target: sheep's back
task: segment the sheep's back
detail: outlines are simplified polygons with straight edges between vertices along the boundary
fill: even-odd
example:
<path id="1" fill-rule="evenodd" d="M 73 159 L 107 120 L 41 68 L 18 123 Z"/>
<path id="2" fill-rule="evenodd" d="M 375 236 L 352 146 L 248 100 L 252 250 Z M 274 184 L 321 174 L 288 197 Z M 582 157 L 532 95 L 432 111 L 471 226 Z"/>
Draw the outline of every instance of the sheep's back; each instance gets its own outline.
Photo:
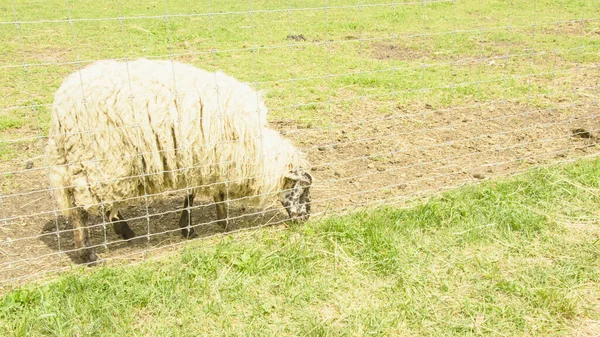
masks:
<path id="1" fill-rule="evenodd" d="M 50 130 L 49 157 L 53 179 L 64 186 L 74 186 L 75 204 L 93 207 L 101 202 L 106 206 L 142 195 L 154 194 L 169 189 L 196 188 L 200 191 L 208 189 L 201 186 L 224 180 L 235 181 L 256 172 L 256 158 L 261 156 L 255 142 L 266 123 L 266 108 L 256 93 L 249 87 L 221 73 L 209 73 L 197 68 L 176 62 L 139 60 L 126 63 L 111 61 L 97 62 L 68 77 L 56 93 Z M 250 160 L 249 165 L 239 165 Z"/>

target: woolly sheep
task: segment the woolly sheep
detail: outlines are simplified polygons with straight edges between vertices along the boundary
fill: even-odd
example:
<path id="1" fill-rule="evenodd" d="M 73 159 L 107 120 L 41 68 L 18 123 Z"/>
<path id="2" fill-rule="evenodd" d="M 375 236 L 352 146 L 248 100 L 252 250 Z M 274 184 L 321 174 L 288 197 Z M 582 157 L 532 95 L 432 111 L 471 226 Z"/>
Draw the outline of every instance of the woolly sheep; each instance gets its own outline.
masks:
<path id="1" fill-rule="evenodd" d="M 52 110 L 49 139 L 46 151 L 49 168 L 49 179 L 58 207 L 73 224 L 75 245 L 83 263 L 92 263 L 98 259 L 90 245 L 86 222 L 89 213 L 103 216 L 112 223 L 116 233 L 128 240 L 136 237 L 119 211 L 129 203 L 153 198 L 166 191 L 187 190 L 179 223 L 184 237 L 195 236 L 190 220 L 190 208 L 196 195 L 213 196 L 219 225 L 227 227 L 227 200 L 233 198 L 261 206 L 273 195 L 279 194 L 279 199 L 292 219 L 307 220 L 310 213 L 310 188 L 312 181 L 306 156 L 276 132 L 268 128 L 267 111 L 262 96 L 249 86 L 221 72 L 211 73 L 187 64 L 173 61 L 139 59 L 130 62 L 98 61 L 68 76 L 56 92 Z"/>

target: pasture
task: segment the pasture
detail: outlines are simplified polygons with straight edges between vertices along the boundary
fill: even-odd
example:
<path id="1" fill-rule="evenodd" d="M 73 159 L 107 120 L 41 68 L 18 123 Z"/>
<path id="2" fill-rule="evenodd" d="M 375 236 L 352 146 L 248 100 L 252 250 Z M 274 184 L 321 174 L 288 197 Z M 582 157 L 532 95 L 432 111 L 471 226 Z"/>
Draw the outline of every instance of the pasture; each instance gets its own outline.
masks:
<path id="1" fill-rule="evenodd" d="M 400 1 L 367 0 L 237 1 L 58 1 L 13 0 L 0 3 L 0 253 L 0 284 L 8 292 L 0 309 L 0 330 L 9 335 L 196 335 L 206 333 L 242 335 L 378 335 L 542 335 L 598 333 L 598 277 L 598 160 L 588 158 L 565 167 L 564 163 L 598 155 L 598 81 L 600 77 L 600 2 L 579 0 L 464 0 Z M 92 218 L 92 242 L 107 265 L 118 265 L 87 272 L 73 266 L 73 229 L 58 212 L 49 190 L 44 154 L 53 94 L 67 75 L 99 59 L 133 60 L 140 57 L 181 61 L 212 71 L 220 70 L 265 91 L 270 125 L 308 154 L 313 167 L 313 220 L 304 227 L 287 227 L 281 206 L 251 210 L 233 203 L 231 234 L 223 237 L 209 200 L 198 200 L 191 214 L 201 238 L 189 244 L 181 237 L 177 223 L 184 191 L 173 191 L 146 208 L 131 206 L 124 215 L 142 239 L 125 243 L 99 218 Z M 9 291 L 20 284 L 51 278 L 57 270 L 72 273 L 46 285 Z M 534 172 L 509 181 L 504 178 L 536 168 Z M 441 195 L 445 190 L 483 182 L 482 187 L 466 187 Z M 142 262 L 151 255 L 158 262 Z"/>

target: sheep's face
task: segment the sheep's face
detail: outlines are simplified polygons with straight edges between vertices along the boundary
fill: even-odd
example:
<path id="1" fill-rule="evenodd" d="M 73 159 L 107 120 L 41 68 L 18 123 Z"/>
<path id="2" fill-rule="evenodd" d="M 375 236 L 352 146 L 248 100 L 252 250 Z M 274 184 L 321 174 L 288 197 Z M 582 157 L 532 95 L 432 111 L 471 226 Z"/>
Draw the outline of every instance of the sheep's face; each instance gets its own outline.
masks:
<path id="1" fill-rule="evenodd" d="M 311 202 L 310 195 L 310 189 L 312 182 L 312 177 L 309 173 L 298 170 L 290 171 L 285 179 L 284 188 L 280 195 L 280 200 L 292 220 L 304 222 L 309 219 L 310 213 Z"/>

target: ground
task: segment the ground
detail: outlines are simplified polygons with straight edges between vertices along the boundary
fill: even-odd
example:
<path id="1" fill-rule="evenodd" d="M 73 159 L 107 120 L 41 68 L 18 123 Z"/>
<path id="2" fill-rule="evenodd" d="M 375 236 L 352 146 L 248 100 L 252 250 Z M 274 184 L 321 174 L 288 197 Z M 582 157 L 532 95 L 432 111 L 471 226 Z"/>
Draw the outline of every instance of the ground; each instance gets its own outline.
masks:
<path id="1" fill-rule="evenodd" d="M 164 247 L 149 254 L 150 259 L 123 259 L 93 268 L 79 268 L 43 283 L 34 282 L 0 294 L 0 335 L 16 336 L 316 336 L 598 336 L 600 313 L 600 228 L 598 224 L 600 197 L 600 158 L 595 158 L 537 168 L 516 176 L 495 179 L 447 191 L 404 208 L 389 206 L 354 211 L 346 215 L 333 215 L 301 225 L 273 226 L 190 242 L 182 249 Z"/>
<path id="2" fill-rule="evenodd" d="M 555 163 L 596 154 L 600 147 L 595 139 L 582 138 L 572 133 L 574 129 L 598 130 L 600 123 L 596 118 L 598 107 L 594 105 L 576 106 L 569 104 L 567 108 L 538 109 L 519 104 L 506 102 L 449 112 L 423 108 L 419 116 L 399 115 L 379 118 L 368 113 L 368 107 L 361 111 L 367 120 L 356 124 L 342 122 L 340 127 L 329 127 L 325 130 L 303 129 L 300 133 L 293 130 L 288 136 L 308 151 L 316 183 L 313 190 L 313 219 L 376 203 L 402 202 L 421 194 L 430 194 L 459 185 L 516 173 L 536 165 Z M 57 254 L 74 248 L 70 228 L 63 218 L 56 216 L 54 203 L 49 192 L 42 158 L 33 161 L 33 168 L 25 169 L 27 160 L 22 162 L 17 173 L 5 180 L 3 186 L 19 192 L 3 199 L 3 216 L 6 220 L 1 232 L 0 276 L 4 282 L 70 266 L 73 262 L 68 254 Z M 185 192 L 174 192 L 151 204 L 147 213 L 143 203 L 124 212 L 137 235 L 147 235 L 140 242 L 132 243 L 121 242 L 110 226 L 96 225 L 92 231 L 93 241 L 98 247 L 102 258 L 120 258 L 169 245 L 183 242 L 177 224 Z M 285 220 L 283 209 L 278 205 L 267 210 L 243 208 L 233 203 L 231 216 L 235 218 L 229 230 L 279 223 Z M 215 206 L 201 206 L 212 201 L 204 199 L 196 203 L 193 219 L 203 237 L 223 232 L 217 224 Z M 25 152 L 29 155 L 41 155 L 44 142 L 40 140 Z M 272 123 L 285 133 L 289 125 Z M 96 217 L 90 223 L 102 224 L 102 219 Z"/>
<path id="3" fill-rule="evenodd" d="M 466 1 L 422 4 L 347 3 L 308 1 L 302 6 L 289 8 L 258 1 L 250 8 L 229 1 L 218 5 L 224 8 L 195 8 L 196 15 L 189 15 L 184 1 L 170 1 L 166 18 L 163 4 L 108 6 L 98 3 L 79 3 L 65 7 L 52 1 L 34 5 L 25 1 L 1 19 L 0 41 L 7 47 L 0 51 L 1 86 L 5 94 L 0 99 L 0 191 L 0 283 L 13 283 L 73 266 L 68 250 L 73 249 L 71 228 L 56 211 L 49 193 L 43 155 L 52 95 L 64 76 L 98 58 L 167 58 L 188 62 L 210 70 L 221 69 L 266 91 L 271 125 L 309 154 L 316 182 L 313 188 L 314 219 L 377 203 L 401 203 L 448 188 L 515 173 L 533 166 L 566 161 L 597 154 L 599 57 L 600 43 L 599 7 L 596 3 L 573 1 L 540 4 Z M 135 232 L 146 237 L 134 243 L 116 242 L 119 238 L 96 217 L 92 237 L 103 259 L 137 259 L 147 251 L 184 242 L 176 226 L 183 199 L 182 193 L 175 192 L 148 206 L 136 205 L 124 212 Z M 233 230 L 283 222 L 285 216 L 279 206 L 267 211 L 247 209 L 233 203 Z M 202 236 L 222 233 L 216 224 L 202 225 L 215 220 L 214 207 L 203 207 L 200 200 L 192 215 Z M 573 133 L 579 128 L 590 132 L 591 137 Z"/>

